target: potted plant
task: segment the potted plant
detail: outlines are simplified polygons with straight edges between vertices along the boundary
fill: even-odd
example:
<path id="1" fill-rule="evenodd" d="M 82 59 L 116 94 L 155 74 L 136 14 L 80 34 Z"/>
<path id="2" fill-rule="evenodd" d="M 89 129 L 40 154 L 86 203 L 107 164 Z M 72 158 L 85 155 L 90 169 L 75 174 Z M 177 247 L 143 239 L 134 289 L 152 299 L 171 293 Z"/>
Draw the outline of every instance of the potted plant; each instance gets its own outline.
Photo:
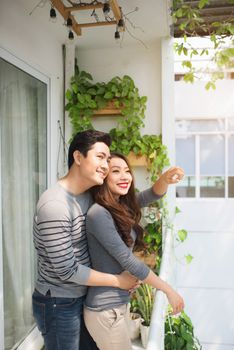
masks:
<path id="1" fill-rule="evenodd" d="M 184 350 L 198 350 L 202 349 L 201 345 L 199 341 L 195 336 L 193 326 L 191 321 L 187 314 L 183 310 L 180 315 L 176 316 L 172 316 L 168 313 L 165 323 L 165 350 L 179 349 Z"/>
<path id="2" fill-rule="evenodd" d="M 133 312 L 134 306 L 134 300 L 133 302 L 128 304 L 127 315 L 128 316 L 127 319 L 128 326 L 130 337 L 132 341 L 139 338 L 140 334 L 140 326 L 142 319 L 140 314 L 136 312 Z"/>
<path id="3" fill-rule="evenodd" d="M 152 286 L 145 284 L 143 284 L 139 286 L 139 288 L 133 293 L 132 300 L 133 306 L 133 310 L 141 315 L 142 321 L 140 325 L 140 331 L 142 344 L 146 349 L 148 339 L 150 322 L 151 320 L 152 312 L 153 308 L 154 300 L 155 289 L 151 287 Z"/>

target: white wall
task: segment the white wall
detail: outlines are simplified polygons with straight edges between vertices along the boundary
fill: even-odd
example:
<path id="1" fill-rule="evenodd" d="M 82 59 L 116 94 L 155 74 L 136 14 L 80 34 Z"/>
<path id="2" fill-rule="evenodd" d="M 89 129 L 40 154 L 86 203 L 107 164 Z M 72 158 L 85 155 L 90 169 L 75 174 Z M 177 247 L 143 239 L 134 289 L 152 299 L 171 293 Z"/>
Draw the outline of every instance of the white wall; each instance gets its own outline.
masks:
<path id="1" fill-rule="evenodd" d="M 155 44 L 146 49 L 140 46 L 125 47 L 121 48 L 117 47 L 113 49 L 79 50 L 79 46 L 78 46 L 76 55 L 78 60 L 78 64 L 82 70 L 88 71 L 93 77 L 95 81 L 108 81 L 113 77 L 117 75 L 121 77 L 126 74 L 133 78 L 135 84 L 139 89 L 140 94 L 147 96 L 148 100 L 147 104 L 145 124 L 145 133 L 160 132 L 161 128 L 161 42 L 159 39 Z"/>
<path id="2" fill-rule="evenodd" d="M 177 284 L 185 300 L 185 310 L 191 318 L 195 328 L 195 332 L 203 346 L 203 350 L 228 350 L 234 349 L 234 319 L 233 315 L 234 303 L 233 297 L 234 285 L 234 257 L 233 253 L 234 239 L 233 208 L 234 203 L 233 199 L 210 199 L 206 198 L 200 199 L 187 199 L 177 198 L 177 204 L 181 211 L 177 216 L 175 224 L 176 229 L 185 228 L 188 232 L 188 239 L 177 248 L 176 254 L 178 258 L 177 271 Z M 197 82 L 192 85 L 182 81 L 175 84 L 175 106 L 177 118 L 203 118 L 234 117 L 234 80 L 223 80 L 216 83 L 216 90 L 205 91 L 205 82 Z M 190 254 L 195 258 L 190 265 L 186 265 L 183 256 Z"/>
<path id="3" fill-rule="evenodd" d="M 175 97 L 175 103 L 176 117 L 183 118 L 188 118 L 186 117 L 195 118 L 207 118 L 212 117 L 217 118 L 221 116 L 224 117 L 234 117 L 234 80 L 221 80 L 216 82 L 216 89 L 205 90 L 205 86 L 206 82 L 202 81 L 195 82 L 194 84 L 184 83 L 186 82 L 180 81 L 175 83 L 176 88 Z"/>
<path id="4" fill-rule="evenodd" d="M 56 182 L 56 168 L 58 136 L 57 127 L 57 119 L 62 120 L 63 102 L 63 87 L 62 48 L 62 44 L 55 39 L 51 33 L 48 36 L 48 28 L 44 27 L 42 23 L 38 20 L 36 16 L 29 16 L 30 9 L 24 7 L 20 0 L 14 0 L 10 1 L 6 0 L 1 0 L 0 9 L 0 46 L 11 54 L 23 61 L 28 65 L 42 73 L 49 78 L 51 87 L 50 96 L 51 130 L 51 142 L 50 161 L 48 165 L 51 169 L 51 182 Z"/>
<path id="5" fill-rule="evenodd" d="M 161 116 L 162 112 L 161 101 L 161 40 L 159 39 L 155 44 L 146 49 L 140 45 L 129 47 L 119 47 L 107 49 L 84 50 L 77 48 L 76 56 L 78 60 L 79 68 L 88 72 L 92 75 L 95 82 L 100 81 L 106 82 L 115 76 L 122 76 L 126 74 L 133 78 L 135 84 L 139 89 L 140 95 L 148 96 L 147 104 L 144 134 L 157 134 L 161 133 Z M 112 117 L 99 117 L 93 119 L 95 127 L 100 130 L 107 131 L 116 125 L 116 120 Z M 145 188 L 146 182 L 143 180 L 147 175 L 146 171 L 139 167 L 136 172 L 136 184 L 139 189 Z"/>

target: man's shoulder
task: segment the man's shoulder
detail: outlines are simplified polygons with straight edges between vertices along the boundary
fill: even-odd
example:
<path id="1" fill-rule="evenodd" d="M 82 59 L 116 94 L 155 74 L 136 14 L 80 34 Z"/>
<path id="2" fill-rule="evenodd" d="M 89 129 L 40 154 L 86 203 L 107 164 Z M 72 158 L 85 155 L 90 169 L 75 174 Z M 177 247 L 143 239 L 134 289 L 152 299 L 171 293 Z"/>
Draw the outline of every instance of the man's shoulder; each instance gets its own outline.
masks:
<path id="1" fill-rule="evenodd" d="M 77 196 L 75 196 L 69 192 L 64 188 L 57 182 L 55 185 L 47 189 L 41 196 L 37 204 L 37 211 L 41 210 L 42 208 L 47 210 L 51 208 L 52 210 L 56 208 L 60 211 L 69 211 L 72 215 L 76 215 L 77 211 L 86 214 L 93 202 L 92 197 L 88 191 L 81 194 Z"/>
<path id="2" fill-rule="evenodd" d="M 38 203 L 41 203 L 46 202 L 50 200 L 55 200 L 59 198 L 63 197 L 63 192 L 62 194 L 61 189 L 58 183 L 56 183 L 56 184 L 52 186 L 43 192 L 40 197 Z"/>
<path id="3" fill-rule="evenodd" d="M 41 195 L 37 203 L 37 211 L 41 209 L 42 208 L 52 208 L 67 207 L 68 203 L 71 199 L 67 195 L 66 193 L 58 183 L 55 184 L 55 185 L 49 188 L 41 194 Z"/>

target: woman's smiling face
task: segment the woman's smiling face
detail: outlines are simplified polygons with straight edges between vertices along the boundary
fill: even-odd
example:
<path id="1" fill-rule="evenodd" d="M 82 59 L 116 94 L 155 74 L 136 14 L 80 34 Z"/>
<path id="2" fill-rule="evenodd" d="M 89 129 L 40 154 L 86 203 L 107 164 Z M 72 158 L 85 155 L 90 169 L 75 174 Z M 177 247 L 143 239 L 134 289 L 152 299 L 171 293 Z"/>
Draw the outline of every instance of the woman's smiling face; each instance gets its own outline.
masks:
<path id="1" fill-rule="evenodd" d="M 126 162 L 122 158 L 114 157 L 110 159 L 109 166 L 109 172 L 106 181 L 108 187 L 112 193 L 114 195 L 118 198 L 121 196 L 126 195 L 128 192 L 132 182 L 132 177 L 131 172 Z"/>

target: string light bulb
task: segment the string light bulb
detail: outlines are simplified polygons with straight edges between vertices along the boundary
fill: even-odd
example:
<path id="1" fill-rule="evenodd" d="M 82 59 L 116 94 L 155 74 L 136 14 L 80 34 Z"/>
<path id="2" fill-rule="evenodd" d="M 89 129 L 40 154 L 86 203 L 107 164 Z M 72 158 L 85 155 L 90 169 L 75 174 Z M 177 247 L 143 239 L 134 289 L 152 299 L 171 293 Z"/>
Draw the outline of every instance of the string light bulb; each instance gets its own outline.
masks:
<path id="1" fill-rule="evenodd" d="M 125 24 L 123 18 L 120 18 L 118 22 L 118 30 L 121 32 L 125 31 L 124 30 Z"/>
<path id="2" fill-rule="evenodd" d="M 70 29 L 68 36 L 69 39 L 72 40 L 74 39 L 74 35 L 72 31 Z"/>
<path id="3" fill-rule="evenodd" d="M 67 19 L 66 25 L 68 26 L 66 27 L 72 27 L 72 23 L 73 25 L 72 20 L 69 16 Z"/>
<path id="4" fill-rule="evenodd" d="M 50 13 L 50 18 L 52 22 L 55 22 L 56 20 L 56 16 L 57 18 L 56 13 L 55 9 L 52 7 L 51 6 Z"/>
<path id="5" fill-rule="evenodd" d="M 114 37 L 116 41 L 117 42 L 118 42 L 120 38 L 120 34 L 118 30 L 116 30 L 115 33 Z"/>
<path id="6" fill-rule="evenodd" d="M 103 6 L 103 12 L 106 17 L 109 13 L 110 11 L 110 6 L 108 2 L 105 2 Z"/>

